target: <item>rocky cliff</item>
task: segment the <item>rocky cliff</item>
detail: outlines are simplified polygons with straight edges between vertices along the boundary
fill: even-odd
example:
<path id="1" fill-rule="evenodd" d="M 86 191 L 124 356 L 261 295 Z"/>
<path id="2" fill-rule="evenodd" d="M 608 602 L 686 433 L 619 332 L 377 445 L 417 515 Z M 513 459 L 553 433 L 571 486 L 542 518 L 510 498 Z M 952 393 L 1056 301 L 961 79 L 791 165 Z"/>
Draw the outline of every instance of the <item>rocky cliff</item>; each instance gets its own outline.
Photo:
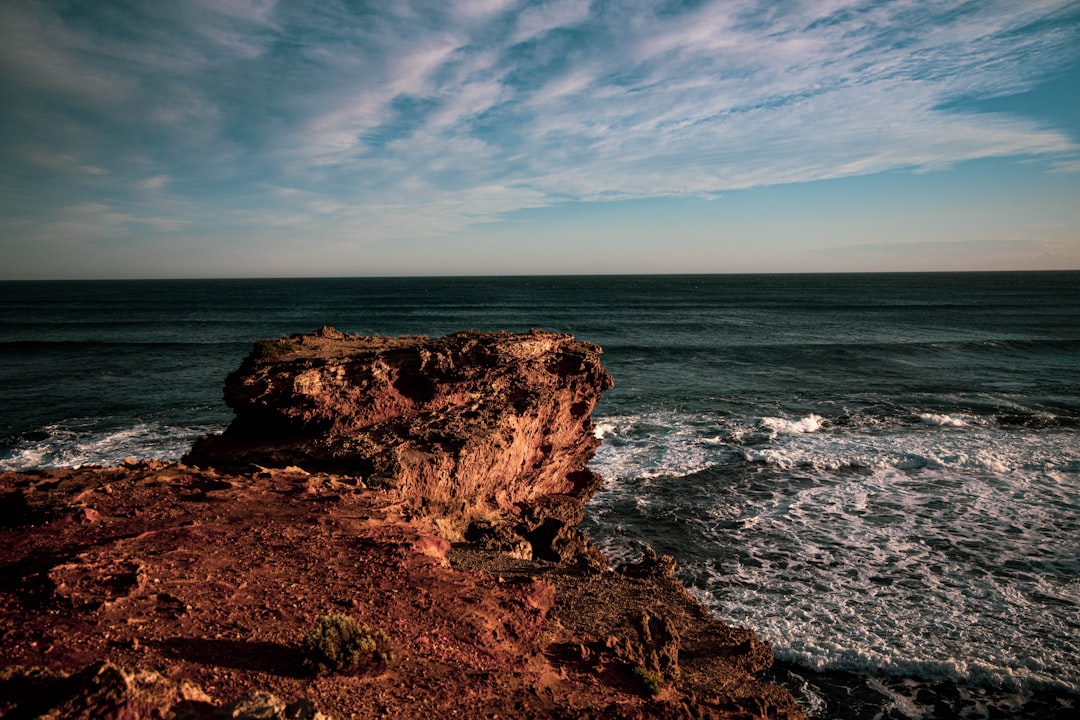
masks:
<path id="1" fill-rule="evenodd" d="M 225 400 L 237 415 L 224 434 L 199 441 L 183 462 L 231 470 L 288 466 L 346 474 L 419 512 L 437 518 L 445 536 L 459 540 L 471 526 L 489 537 L 506 536 L 507 526 L 531 544 L 521 550 L 553 560 L 581 551 L 579 539 L 568 530 L 582 520 L 584 504 L 602 480 L 585 467 L 598 444 L 590 415 L 601 394 L 614 383 L 600 363 L 600 348 L 565 335 L 537 330 L 524 334 L 463 332 L 432 340 L 424 337 L 363 337 L 325 328 L 312 334 L 259 342 L 240 369 L 226 378 Z"/>
<path id="2" fill-rule="evenodd" d="M 556 333 L 461 333 L 437 339 L 359 337 L 325 328 L 315 333 L 261 342 L 226 383 L 225 398 L 237 417 L 222 435 L 203 439 L 180 464 L 131 461 L 122 466 L 0 474 L 0 640 L 12 665 L 0 672 L 0 717 L 110 717 L 638 717 L 801 718 L 789 694 L 752 677 L 771 663 L 771 650 L 750 631 L 726 626 L 711 618 L 674 577 L 674 561 L 648 554 L 639 565 L 613 569 L 574 527 L 600 480 L 585 467 L 597 444 L 589 416 L 601 392 L 612 386 L 595 346 Z M 341 672 L 312 676 L 303 656 L 316 619 L 348 614 L 394 650 Z"/>

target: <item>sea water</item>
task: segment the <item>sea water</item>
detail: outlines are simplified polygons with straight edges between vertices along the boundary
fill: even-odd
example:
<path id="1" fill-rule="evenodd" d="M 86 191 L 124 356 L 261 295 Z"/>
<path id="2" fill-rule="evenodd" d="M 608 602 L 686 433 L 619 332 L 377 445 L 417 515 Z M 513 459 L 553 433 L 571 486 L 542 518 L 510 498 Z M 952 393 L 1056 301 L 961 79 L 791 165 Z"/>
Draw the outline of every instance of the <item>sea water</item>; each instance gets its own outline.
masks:
<path id="1" fill-rule="evenodd" d="M 115 463 L 128 456 L 176 459 L 202 434 L 222 429 L 230 418 L 219 389 L 256 339 L 328 326 L 368 334 L 442 334 L 462 329 L 556 329 L 599 344 L 616 384 L 593 413 L 601 445 L 592 464 L 607 482 L 590 504 L 584 528 L 616 561 L 634 560 L 645 545 L 676 557 L 686 585 L 724 621 L 752 628 L 772 644 L 779 662 L 768 678 L 791 688 L 814 718 L 1073 717 L 1080 709 L 1080 273 L 1022 273 L 145 281 L 0 283 L 0 469 Z"/>

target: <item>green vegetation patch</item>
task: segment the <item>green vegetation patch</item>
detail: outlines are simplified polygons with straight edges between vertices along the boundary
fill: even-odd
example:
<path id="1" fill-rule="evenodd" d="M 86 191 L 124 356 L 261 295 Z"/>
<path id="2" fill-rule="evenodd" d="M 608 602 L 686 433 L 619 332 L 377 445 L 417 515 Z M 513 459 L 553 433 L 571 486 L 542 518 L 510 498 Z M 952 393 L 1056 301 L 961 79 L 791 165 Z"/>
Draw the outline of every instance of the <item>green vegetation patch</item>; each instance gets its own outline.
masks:
<path id="1" fill-rule="evenodd" d="M 331 614 L 319 618 L 314 629 L 305 636 L 301 645 L 305 669 L 316 675 L 331 672 L 342 673 L 355 672 L 373 665 L 385 665 L 394 660 L 394 653 L 389 639 L 383 632 L 360 625 L 349 616 L 341 614 Z"/>
<path id="2" fill-rule="evenodd" d="M 267 361 L 281 358 L 292 353 L 294 348 L 292 342 L 287 338 L 265 339 L 255 342 L 250 356 L 257 361 Z"/>
<path id="3" fill-rule="evenodd" d="M 632 672 L 641 683 L 645 691 L 651 696 L 655 696 L 659 694 L 664 686 L 664 679 L 662 674 L 639 665 L 633 668 Z"/>

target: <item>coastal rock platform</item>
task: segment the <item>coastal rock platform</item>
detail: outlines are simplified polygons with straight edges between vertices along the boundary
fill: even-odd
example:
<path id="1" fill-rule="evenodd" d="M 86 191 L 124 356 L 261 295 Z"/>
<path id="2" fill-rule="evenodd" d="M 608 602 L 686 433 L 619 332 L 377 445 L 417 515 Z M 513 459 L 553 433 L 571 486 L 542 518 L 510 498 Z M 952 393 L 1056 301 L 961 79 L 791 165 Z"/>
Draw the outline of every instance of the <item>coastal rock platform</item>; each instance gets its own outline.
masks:
<path id="1" fill-rule="evenodd" d="M 749 630 L 726 626 L 710 616 L 674 576 L 674 561 L 647 553 L 639 564 L 614 569 L 575 527 L 600 479 L 585 468 L 597 444 L 588 414 L 612 381 L 599 362 L 600 348 L 557 333 L 461 333 L 441 338 L 366 338 L 324 330 L 260 343 L 226 383 L 226 399 L 237 418 L 223 434 L 199 442 L 181 463 L 131 460 L 112 468 L 87 467 L 0 474 L 0 648 L 0 717 L 250 718 L 801 718 L 802 713 L 788 693 L 753 677 L 772 663 L 771 649 Z M 313 675 L 304 663 L 302 640 L 322 616 L 346 615 L 387 637 L 393 652 L 344 672 Z"/>

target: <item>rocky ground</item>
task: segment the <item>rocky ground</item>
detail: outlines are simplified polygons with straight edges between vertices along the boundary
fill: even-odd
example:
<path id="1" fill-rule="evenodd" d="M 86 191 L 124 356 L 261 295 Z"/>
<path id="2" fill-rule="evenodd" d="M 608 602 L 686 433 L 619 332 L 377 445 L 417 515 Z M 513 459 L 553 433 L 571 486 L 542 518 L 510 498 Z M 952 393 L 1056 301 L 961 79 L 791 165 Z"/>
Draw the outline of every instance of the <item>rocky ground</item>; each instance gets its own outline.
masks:
<path id="1" fill-rule="evenodd" d="M 616 569 L 574 528 L 599 479 L 584 469 L 596 443 L 588 415 L 610 379 L 599 363 L 599 349 L 555 333 L 454 335 L 436 340 L 365 338 L 324 331 L 260 344 L 226 384 L 226 398 L 238 418 L 224 435 L 198 443 L 183 464 L 133 460 L 114 468 L 63 469 L 0 474 L 0 642 L 7 667 L 0 671 L 0 716 L 7 718 L 61 717 L 474 718 L 802 718 L 789 694 L 753 677 L 772 662 L 771 650 L 750 631 L 726 626 L 710 617 L 673 576 L 673 560 L 648 556 L 638 565 Z M 306 669 L 300 643 L 320 616 L 343 613 L 389 637 L 394 658 L 362 663 L 346 672 L 314 675 Z"/>

